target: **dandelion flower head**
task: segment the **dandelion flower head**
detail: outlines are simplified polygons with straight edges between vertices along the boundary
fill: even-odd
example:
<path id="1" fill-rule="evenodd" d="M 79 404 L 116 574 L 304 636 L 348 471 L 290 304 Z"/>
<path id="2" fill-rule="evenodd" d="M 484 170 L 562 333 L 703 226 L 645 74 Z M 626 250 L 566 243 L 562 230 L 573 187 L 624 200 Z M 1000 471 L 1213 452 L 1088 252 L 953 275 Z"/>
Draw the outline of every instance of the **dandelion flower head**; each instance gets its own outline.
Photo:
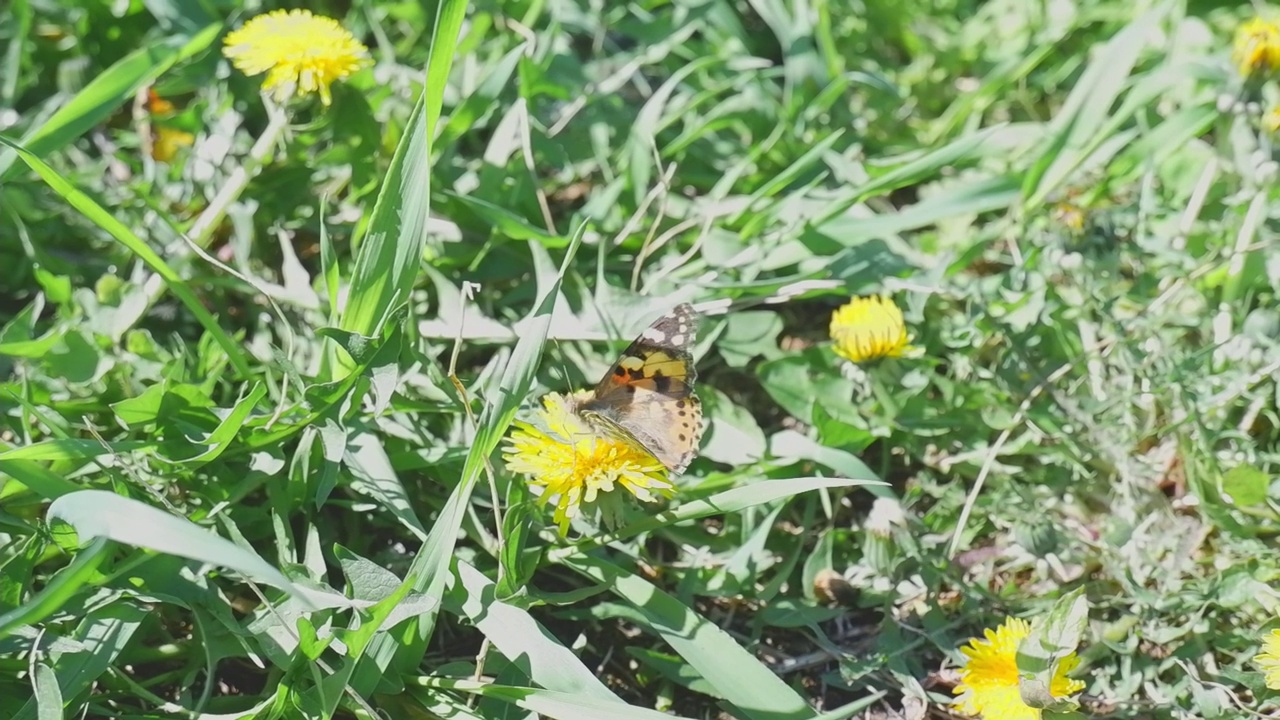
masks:
<path id="1" fill-rule="evenodd" d="M 536 412 L 538 425 L 516 421 L 516 430 L 508 437 L 504 454 L 508 470 L 528 477 L 530 484 L 542 488 L 542 503 L 556 497 L 555 519 L 562 535 L 566 533 L 570 519 L 578 515 L 584 506 L 592 506 L 611 497 L 620 488 L 643 501 L 652 501 L 660 497 L 670 497 L 674 489 L 661 462 L 636 444 L 600 431 L 573 409 L 589 395 L 589 391 L 568 397 L 551 392 L 543 398 L 543 407 Z"/>
<path id="2" fill-rule="evenodd" d="M 995 630 L 985 629 L 985 639 L 974 639 L 960 650 L 967 658 L 961 673 L 961 681 L 953 691 L 960 696 L 957 703 L 961 712 L 989 720 L 1040 720 L 1042 710 L 1026 705 L 1021 698 L 1016 657 L 1019 643 L 1030 634 L 1030 624 L 1022 619 L 1009 618 Z M 1064 698 L 1084 689 L 1085 683 L 1070 679 L 1065 675 L 1080 663 L 1074 652 L 1059 661 L 1050 685 L 1050 694 L 1056 698 Z"/>
<path id="3" fill-rule="evenodd" d="M 899 357 L 911 350 L 910 340 L 901 311 L 892 300 L 886 297 L 856 297 L 833 313 L 829 331 L 837 354 L 853 362 L 858 363 L 885 357 Z"/>
<path id="4" fill-rule="evenodd" d="M 224 42 L 224 53 L 238 69 L 250 76 L 270 71 L 263 85 L 278 102 L 283 102 L 293 94 L 303 95 L 318 92 L 325 106 L 331 103 L 330 84 L 336 80 L 344 79 L 371 63 L 367 48 L 357 40 L 335 20 L 313 14 L 306 10 L 273 11 L 253 18 L 240 28 L 228 34 Z"/>
<path id="5" fill-rule="evenodd" d="M 1242 76 L 1271 73 L 1280 67 L 1280 26 L 1273 22 L 1259 17 L 1255 17 L 1239 25 L 1236 31 L 1233 46 L 1233 58 Z"/>
<path id="6" fill-rule="evenodd" d="M 1280 630 L 1273 629 L 1262 639 L 1263 645 L 1263 651 L 1254 657 L 1253 661 L 1260 667 L 1264 675 L 1266 685 L 1269 689 L 1280 690 Z"/>

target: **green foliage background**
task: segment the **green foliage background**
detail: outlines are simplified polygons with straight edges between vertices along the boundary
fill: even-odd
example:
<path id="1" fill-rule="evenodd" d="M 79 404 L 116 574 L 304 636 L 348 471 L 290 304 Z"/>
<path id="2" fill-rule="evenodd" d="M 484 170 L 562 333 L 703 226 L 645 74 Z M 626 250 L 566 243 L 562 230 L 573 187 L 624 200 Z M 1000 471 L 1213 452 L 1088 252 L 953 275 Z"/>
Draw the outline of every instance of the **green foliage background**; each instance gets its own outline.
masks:
<path id="1" fill-rule="evenodd" d="M 0 717 L 154 718 L 653 718 L 946 717 L 962 642 L 1009 616 L 1036 617 L 1085 597 L 1089 619 L 1079 636 L 1084 715 L 1121 718 L 1234 717 L 1277 710 L 1250 660 L 1275 613 L 1280 254 L 1275 253 L 1277 160 L 1265 119 L 1278 90 L 1268 77 L 1241 78 L 1230 56 L 1231 32 L 1255 10 L 1247 4 L 877 0 L 573 0 L 311 3 L 369 45 L 375 66 L 336 86 L 331 108 L 303 100 L 277 118 L 219 52 L 224 33 L 271 7 L 237 1 L 10 2 L 0 36 Z M 615 537 L 579 521 L 566 540 L 496 451 L 512 420 L 546 391 L 586 387 L 645 324 L 681 300 L 703 309 L 697 361 L 709 432 L 671 503 L 634 507 Z M 885 292 L 903 307 L 920 356 L 852 367 L 830 352 L 826 321 L 850 296 Z M 164 162 L 147 153 L 161 130 L 190 132 L 195 142 Z M 868 532 L 895 506 L 904 516 L 883 533 Z M 174 108 L 152 113 L 149 89 Z"/>

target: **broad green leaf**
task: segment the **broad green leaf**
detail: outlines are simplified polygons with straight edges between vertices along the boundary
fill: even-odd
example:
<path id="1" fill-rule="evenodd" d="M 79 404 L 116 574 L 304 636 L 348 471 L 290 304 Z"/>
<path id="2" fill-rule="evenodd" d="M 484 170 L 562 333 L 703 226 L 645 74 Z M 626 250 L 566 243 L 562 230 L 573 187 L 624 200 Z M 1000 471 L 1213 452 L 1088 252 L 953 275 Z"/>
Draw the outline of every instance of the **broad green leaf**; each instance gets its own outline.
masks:
<path id="1" fill-rule="evenodd" d="M 105 538 L 132 546 L 213 564 L 237 571 L 247 577 L 276 587 L 293 595 L 305 606 L 314 608 L 347 605 L 346 599 L 331 593 L 323 593 L 296 585 L 251 550 L 239 546 L 185 519 L 135 500 L 102 490 L 82 490 L 58 498 L 49 507 L 46 521 L 61 520 L 73 526 L 82 542 L 97 538 Z"/>
<path id="2" fill-rule="evenodd" d="M 1222 490 L 1229 495 L 1237 506 L 1246 507 L 1261 505 L 1266 500 L 1270 483 L 1270 475 L 1251 465 L 1243 464 L 1230 469 L 1222 478 Z"/>
<path id="3" fill-rule="evenodd" d="M 626 706 L 574 653 L 559 642 L 536 620 L 524 610 L 495 599 L 495 584 L 466 562 L 458 560 L 457 573 L 446 599 L 449 607 L 469 619 L 507 659 L 519 664 L 533 683 L 541 687 L 610 703 L 620 709 Z"/>
<path id="4" fill-rule="evenodd" d="M 1062 712 L 1074 710 L 1078 705 L 1072 698 L 1056 698 L 1051 694 L 1052 680 L 1061 661 L 1076 650 L 1082 633 L 1087 624 L 1089 606 L 1082 587 L 1059 598 L 1048 612 L 1033 622 L 1030 635 L 1021 641 L 1017 650 L 1016 661 L 1020 673 L 1019 688 L 1023 701 L 1032 707 Z"/>
<path id="5" fill-rule="evenodd" d="M 741 646 L 727 633 L 686 606 L 677 599 L 641 578 L 599 557 L 578 555 L 561 560 L 565 565 L 594 581 L 603 584 L 640 614 L 648 626 L 659 635 L 736 709 L 736 713 L 750 720 L 809 720 L 817 715 L 794 690 Z"/>
<path id="6" fill-rule="evenodd" d="M 56 674 L 53 669 L 41 661 L 35 665 L 35 673 L 31 679 L 35 688 L 35 699 L 37 703 L 38 710 L 37 714 L 38 720 L 63 720 L 63 700 Z"/>

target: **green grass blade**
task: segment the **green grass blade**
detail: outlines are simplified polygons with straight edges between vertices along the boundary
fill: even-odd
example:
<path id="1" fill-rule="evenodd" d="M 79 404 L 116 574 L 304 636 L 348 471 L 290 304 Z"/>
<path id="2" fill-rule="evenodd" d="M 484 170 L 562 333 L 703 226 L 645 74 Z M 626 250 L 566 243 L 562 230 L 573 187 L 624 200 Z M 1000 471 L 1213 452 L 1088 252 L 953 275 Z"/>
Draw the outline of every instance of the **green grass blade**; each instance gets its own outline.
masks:
<path id="1" fill-rule="evenodd" d="M 375 205 L 368 230 L 359 246 L 346 307 L 339 326 L 343 329 L 367 335 L 396 297 L 407 298 L 415 282 L 426 243 L 426 231 L 431 192 L 430 169 L 435 129 L 440 118 L 451 66 L 467 3 L 463 0 L 445 0 L 438 9 L 426 74 L 426 84 L 408 124 L 410 131 L 401 139 Z"/>
<path id="2" fill-rule="evenodd" d="M 38 720 L 63 720 L 63 699 L 56 675 L 52 668 L 43 663 L 37 663 L 33 679 L 35 687 L 35 697 L 38 708 Z"/>
<path id="3" fill-rule="evenodd" d="M 0 452 L 0 461 L 23 460 L 48 461 L 53 460 L 83 460 L 107 454 L 124 453 L 156 448 L 158 444 L 154 442 L 142 441 L 124 441 L 104 444 L 95 440 L 84 440 L 73 438 L 58 438 Z"/>
<path id="4" fill-rule="evenodd" d="M 73 652 L 52 653 L 53 665 L 64 697 L 72 698 L 87 690 L 110 668 L 125 649 L 136 631 L 152 614 L 129 601 L 117 601 L 91 611 L 80 621 L 72 637 L 82 645 L 84 649 Z M 38 717 L 36 701 L 33 697 L 22 707 L 12 720 L 34 720 Z"/>
<path id="5" fill-rule="evenodd" d="M 1037 207 L 1072 171 L 1086 160 L 1091 150 L 1107 138 L 1099 136 L 1108 122 L 1112 107 L 1126 87 L 1132 71 L 1145 44 L 1143 39 L 1149 37 L 1155 25 L 1167 12 L 1162 8 L 1156 8 L 1135 19 L 1123 30 L 1110 39 L 1087 67 L 1052 124 L 1046 150 L 1026 175 L 1023 192 L 1027 208 Z"/>
<path id="6" fill-rule="evenodd" d="M 496 585 L 472 566 L 460 560 L 457 564 L 458 578 L 447 597 L 447 607 L 470 619 L 504 657 L 520 660 L 521 667 L 527 671 L 529 679 L 539 687 L 611 703 L 616 707 L 626 705 L 597 678 L 594 671 L 586 667 L 574 653 L 556 640 L 525 610 L 495 599 Z"/>
<path id="7" fill-rule="evenodd" d="M 417 679 L 420 686 L 465 692 L 505 701 L 530 712 L 557 720 L 666 720 L 689 720 L 684 717 L 646 708 L 608 702 L 596 698 L 547 689 L 520 687 L 447 678 L 423 677 Z"/>
<path id="8" fill-rule="evenodd" d="M 242 378 L 252 376 L 250 365 L 242 347 L 223 330 L 185 282 L 166 262 L 127 227 L 31 152 L 0 135 L 0 143 L 10 148 L 59 195 L 83 215 L 131 251 L 163 279 L 170 289 L 192 313 L 208 333 L 226 353 L 231 363 Z"/>
<path id="9" fill-rule="evenodd" d="M 1011 175 L 974 180 L 946 189 L 898 212 L 868 217 L 838 217 L 818 227 L 821 232 L 856 250 L 863 241 L 874 238 L 882 238 L 933 225 L 950 218 L 1004 209 L 1016 203 L 1019 195 L 1019 181 Z"/>
<path id="10" fill-rule="evenodd" d="M 50 582 L 28 601 L 0 616 L 0 638 L 6 637 L 19 627 L 34 625 L 57 611 L 95 575 L 98 566 L 111 550 L 110 539 L 99 537 L 76 554 L 71 563 L 57 573 Z"/>
<path id="11" fill-rule="evenodd" d="M 689 608 L 674 597 L 624 569 L 596 556 L 577 556 L 563 561 L 566 566 L 607 587 L 618 597 L 631 604 L 651 628 L 739 711 L 740 716 L 752 720 L 810 720 L 816 714 L 794 690 L 736 642 L 730 635 Z"/>
<path id="12" fill-rule="evenodd" d="M 59 498 L 50 505 L 46 520 L 59 519 L 73 526 L 82 541 L 94 538 L 105 538 L 131 546 L 214 564 L 235 570 L 246 576 L 286 591 L 295 596 L 304 606 L 316 607 L 343 603 L 344 598 L 327 596 L 298 586 L 255 553 L 192 523 L 188 520 L 135 500 L 102 490 L 83 490 Z"/>
<path id="13" fill-rule="evenodd" d="M 920 155 L 879 176 L 869 180 L 864 184 L 844 193 L 811 223 L 816 227 L 821 228 L 844 215 L 853 206 L 870 198 L 907 186 L 920 183 L 934 177 L 945 169 L 966 164 L 989 154 L 1009 128 L 998 126 L 961 137 L 944 146 Z"/>
<path id="14" fill-rule="evenodd" d="M 580 226 L 573 236 L 555 280 L 546 288 L 528 321 L 506 367 L 496 392 L 482 414 L 458 483 L 438 515 L 427 539 L 398 590 L 371 610 L 371 619 L 349 635 L 347 641 L 352 650 L 352 657 L 359 658 L 367 643 L 369 657 L 378 667 L 374 668 L 367 664 L 354 675 L 353 683 L 360 692 L 372 690 L 366 684 L 375 683 L 397 652 L 412 652 L 412 646 L 402 646 L 386 634 L 374 636 L 395 605 L 412 590 L 436 601 L 435 608 L 415 619 L 419 626 L 419 642 L 424 643 L 431 634 L 441 598 L 448 580 L 458 534 L 472 493 L 483 471 L 485 460 L 493 454 L 531 388 L 563 280 L 581 243 L 586 226 Z"/>
<path id="15" fill-rule="evenodd" d="M 24 136 L 20 144 L 36 156 L 46 156 L 63 147 L 104 121 L 126 103 L 131 101 L 138 90 L 153 81 L 176 64 L 208 49 L 223 28 L 219 23 L 207 27 L 190 37 L 171 37 L 137 50 L 121 59 L 96 77 L 38 128 Z M 16 156 L 12 148 L 0 152 L 0 179 L 6 178 Z"/>
<path id="16" fill-rule="evenodd" d="M 34 461 L 18 459 L 2 459 L 0 463 L 0 472 L 9 477 L 0 487 L 0 501 L 23 492 L 23 487 L 46 499 L 53 499 L 82 489 L 82 487 Z"/>
<path id="17" fill-rule="evenodd" d="M 23 46 L 22 42 L 10 41 L 3 58 L 0 62 L 0 107 L 14 107 L 17 90 L 22 71 L 21 65 Z M 34 14 L 30 0 L 14 0 L 9 6 L 10 16 L 14 23 L 11 37 L 17 39 L 28 37 L 33 24 Z"/>
<path id="18" fill-rule="evenodd" d="M 766 480 L 723 491 L 709 498 L 685 503 L 674 509 L 651 516 L 627 526 L 608 536 L 609 541 L 626 539 L 647 532 L 679 523 L 719 514 L 729 514 L 812 490 L 865 486 L 870 488 L 885 487 L 889 485 L 868 472 L 868 477 L 855 479 L 835 477 L 813 477 Z M 605 537 L 591 539 L 578 545 L 551 553 L 551 558 L 566 557 L 583 552 L 590 548 L 604 543 Z"/>

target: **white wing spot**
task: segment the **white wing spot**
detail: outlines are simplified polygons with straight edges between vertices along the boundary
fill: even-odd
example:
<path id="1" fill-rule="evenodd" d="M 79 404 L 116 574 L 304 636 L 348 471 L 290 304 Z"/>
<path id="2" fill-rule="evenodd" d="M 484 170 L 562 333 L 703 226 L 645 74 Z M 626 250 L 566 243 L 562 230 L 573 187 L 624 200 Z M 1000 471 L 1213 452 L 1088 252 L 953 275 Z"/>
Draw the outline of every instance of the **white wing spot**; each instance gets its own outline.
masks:
<path id="1" fill-rule="evenodd" d="M 664 341 L 666 337 L 665 333 L 655 327 L 650 327 L 642 333 L 641 337 L 646 340 L 657 343 L 660 343 Z"/>
<path id="2" fill-rule="evenodd" d="M 677 347 L 684 344 L 685 340 L 685 335 L 682 333 L 674 335 L 671 339 L 671 344 Z"/>

